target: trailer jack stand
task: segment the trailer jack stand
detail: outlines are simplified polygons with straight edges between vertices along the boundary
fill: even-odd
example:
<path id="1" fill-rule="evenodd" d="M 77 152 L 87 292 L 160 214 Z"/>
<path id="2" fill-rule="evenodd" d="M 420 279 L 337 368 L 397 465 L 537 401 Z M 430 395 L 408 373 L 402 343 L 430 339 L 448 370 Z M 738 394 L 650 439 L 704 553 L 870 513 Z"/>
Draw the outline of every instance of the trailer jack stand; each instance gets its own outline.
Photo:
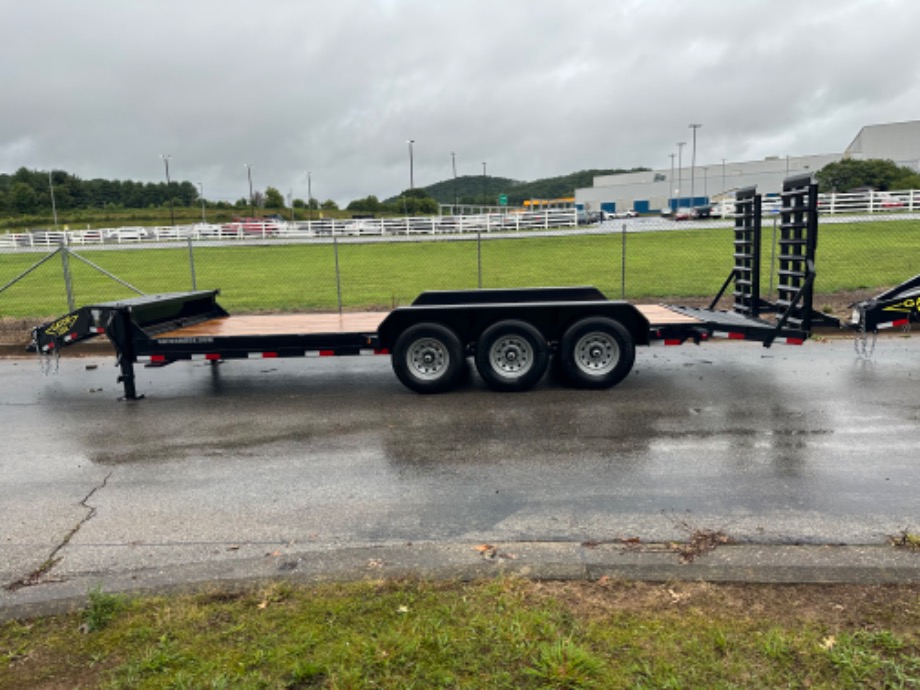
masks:
<path id="1" fill-rule="evenodd" d="M 143 395 L 138 396 L 136 391 L 135 382 L 135 378 L 133 362 L 123 353 L 118 353 L 117 363 L 121 370 L 121 374 L 117 378 L 117 383 L 123 384 L 124 390 L 124 396 L 118 398 L 119 401 L 130 401 L 144 399 Z"/>

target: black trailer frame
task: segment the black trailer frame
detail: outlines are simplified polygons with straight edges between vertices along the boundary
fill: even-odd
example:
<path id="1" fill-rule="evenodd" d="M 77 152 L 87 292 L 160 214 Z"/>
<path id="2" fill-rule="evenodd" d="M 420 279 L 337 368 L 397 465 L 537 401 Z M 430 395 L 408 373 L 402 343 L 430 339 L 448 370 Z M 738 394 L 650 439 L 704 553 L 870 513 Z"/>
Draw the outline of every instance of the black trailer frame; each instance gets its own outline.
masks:
<path id="1" fill-rule="evenodd" d="M 595 287 L 553 287 L 422 292 L 411 305 L 380 313 L 233 317 L 217 303 L 218 290 L 161 294 L 87 305 L 33 330 L 33 349 L 44 355 L 57 354 L 62 348 L 104 333 L 115 346 L 125 400 L 137 400 L 134 365 L 161 366 L 192 358 L 215 362 L 238 359 L 389 354 L 399 380 L 417 392 L 441 392 L 458 384 L 467 358 L 472 356 L 481 375 L 493 389 L 505 391 L 525 390 L 538 382 L 552 359 L 568 382 L 582 388 L 607 388 L 621 381 L 632 368 L 636 346 L 657 344 L 674 345 L 717 338 L 757 341 L 768 347 L 777 340 L 799 345 L 810 336 L 817 225 L 817 190 L 810 177 L 801 175 L 784 183 L 779 298 L 773 305 L 760 296 L 760 198 L 752 187 L 739 193 L 740 214 L 736 217 L 734 267 L 709 308 L 637 304 L 609 299 Z M 718 311 L 715 306 L 730 283 L 734 283 L 734 310 Z M 774 321 L 760 318 L 765 312 L 778 314 Z"/>

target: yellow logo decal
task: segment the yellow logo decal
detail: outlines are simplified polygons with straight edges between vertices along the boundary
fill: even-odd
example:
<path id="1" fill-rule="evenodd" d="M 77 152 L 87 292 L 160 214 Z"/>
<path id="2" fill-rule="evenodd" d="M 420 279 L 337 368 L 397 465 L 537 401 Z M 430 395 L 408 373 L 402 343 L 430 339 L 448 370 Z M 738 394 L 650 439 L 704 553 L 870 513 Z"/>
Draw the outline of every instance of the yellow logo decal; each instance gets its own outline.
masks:
<path id="1" fill-rule="evenodd" d="M 898 303 L 884 308 L 884 311 L 892 311 L 908 313 L 916 309 L 920 310 L 920 299 L 916 298 L 908 298 Z"/>
<path id="2" fill-rule="evenodd" d="M 45 329 L 45 332 L 53 336 L 62 336 L 70 332 L 71 328 L 77 320 L 77 315 L 69 315 L 60 319 Z"/>

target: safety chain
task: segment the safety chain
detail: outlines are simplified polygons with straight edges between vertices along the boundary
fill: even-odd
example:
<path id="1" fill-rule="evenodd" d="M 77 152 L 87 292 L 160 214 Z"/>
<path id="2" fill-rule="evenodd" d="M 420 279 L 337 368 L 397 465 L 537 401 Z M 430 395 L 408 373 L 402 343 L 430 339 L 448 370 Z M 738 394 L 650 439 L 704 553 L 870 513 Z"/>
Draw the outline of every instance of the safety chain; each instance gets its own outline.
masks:
<path id="1" fill-rule="evenodd" d="M 32 333 L 32 346 L 34 347 L 39 359 L 41 373 L 45 376 L 52 374 L 57 375 L 59 372 L 60 352 L 60 348 L 55 347 L 49 352 L 43 352 L 39 346 L 35 332 Z"/>
<path id="2" fill-rule="evenodd" d="M 865 309 L 859 309 L 859 330 L 854 339 L 854 346 L 857 356 L 862 359 L 867 360 L 873 356 L 877 340 L 877 330 L 871 334 L 871 341 L 867 331 L 866 326 Z"/>

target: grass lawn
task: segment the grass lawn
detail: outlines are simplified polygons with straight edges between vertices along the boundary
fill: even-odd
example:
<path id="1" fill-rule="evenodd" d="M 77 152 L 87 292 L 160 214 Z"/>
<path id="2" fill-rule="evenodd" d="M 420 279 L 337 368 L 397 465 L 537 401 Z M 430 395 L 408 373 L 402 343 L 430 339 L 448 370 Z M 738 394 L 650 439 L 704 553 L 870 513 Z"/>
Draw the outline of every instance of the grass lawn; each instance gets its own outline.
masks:
<path id="1" fill-rule="evenodd" d="M 339 243 L 338 254 L 342 302 L 345 309 L 387 308 L 410 302 L 421 290 L 476 288 L 481 277 L 483 287 L 562 285 L 595 285 L 611 297 L 622 296 L 623 237 L 616 234 L 603 236 L 531 237 L 483 241 L 480 248 L 476 241 L 353 244 Z M 258 246 L 199 247 L 194 250 L 197 287 L 222 289 L 222 304 L 232 312 L 320 310 L 337 307 L 336 255 L 333 245 L 268 245 Z M 629 234 L 626 241 L 625 297 L 634 300 L 710 296 L 717 291 L 732 267 L 732 232 L 728 229 L 690 229 Z M 816 290 L 818 294 L 857 290 L 877 291 L 920 273 L 920 223 L 913 221 L 823 225 L 818 250 Z M 77 253 L 146 293 L 180 291 L 192 288 L 187 246 L 172 248 L 113 251 L 77 249 Z M 0 316 L 30 317 L 53 316 L 68 311 L 61 261 L 57 256 L 0 295 Z M 131 291 L 73 257 L 69 262 L 76 305 L 131 296 Z M 12 280 L 40 258 L 40 254 L 0 253 L 0 287 Z M 769 227 L 763 231 L 763 292 L 769 288 L 772 233 Z"/>
<path id="2" fill-rule="evenodd" d="M 0 624 L 0 689 L 43 687 L 126 688 L 771 688 L 783 687 L 844 688 L 917 687 L 920 682 L 920 591 L 918 587 L 666 584 L 625 583 L 612 581 L 552 583 L 503 578 L 472 583 L 388 582 L 310 586 L 276 582 L 241 590 L 211 589 L 192 594 L 126 599 L 94 591 L 85 610 L 62 616 Z"/>

